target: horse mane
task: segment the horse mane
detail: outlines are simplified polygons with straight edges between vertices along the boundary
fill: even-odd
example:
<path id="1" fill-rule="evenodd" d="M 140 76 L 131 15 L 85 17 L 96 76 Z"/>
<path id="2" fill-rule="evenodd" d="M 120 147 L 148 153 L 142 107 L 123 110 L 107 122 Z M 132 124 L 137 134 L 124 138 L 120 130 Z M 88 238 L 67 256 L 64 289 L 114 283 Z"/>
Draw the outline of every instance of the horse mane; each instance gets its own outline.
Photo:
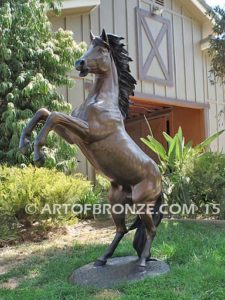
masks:
<path id="1" fill-rule="evenodd" d="M 135 87 L 136 81 L 130 73 L 131 71 L 130 72 L 129 62 L 133 60 L 129 57 L 128 52 L 125 48 L 125 45 L 120 41 L 124 39 L 125 38 L 115 35 L 111 34 L 107 34 L 109 44 L 112 55 L 113 58 L 117 69 L 119 85 L 119 108 L 124 118 L 128 117 L 129 101 L 129 96 L 133 96 Z"/>

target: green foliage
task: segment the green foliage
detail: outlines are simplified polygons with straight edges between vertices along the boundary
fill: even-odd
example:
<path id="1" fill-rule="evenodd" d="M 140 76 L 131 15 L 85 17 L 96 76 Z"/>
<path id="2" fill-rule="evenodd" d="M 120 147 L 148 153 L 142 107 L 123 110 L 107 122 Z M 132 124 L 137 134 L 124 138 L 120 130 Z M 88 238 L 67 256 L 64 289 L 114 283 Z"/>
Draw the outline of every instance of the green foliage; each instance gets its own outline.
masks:
<path id="1" fill-rule="evenodd" d="M 110 213 L 109 213 L 104 209 L 104 205 L 109 203 L 108 196 L 109 198 L 109 192 L 111 185 L 110 180 L 106 178 L 106 177 L 99 174 L 96 177 L 96 181 L 94 189 L 95 193 L 97 196 L 97 202 L 102 208 L 102 209 L 101 213 L 95 213 L 93 217 L 98 220 L 105 220 L 111 218 Z"/>
<path id="2" fill-rule="evenodd" d="M 224 171 L 225 155 L 215 153 L 205 152 L 209 145 L 225 131 L 223 130 L 211 136 L 195 147 L 192 147 L 190 142 L 186 143 L 181 128 L 180 128 L 173 138 L 163 131 L 164 137 L 169 145 L 167 150 L 154 138 L 150 136 L 141 139 L 149 148 L 157 154 L 160 160 L 160 168 L 163 176 L 164 194 L 168 204 L 178 203 L 181 204 L 185 203 L 189 204 L 193 203 L 196 204 L 200 213 L 202 204 L 222 203 L 224 198 L 224 192 L 222 186 L 225 182 L 221 179 L 224 177 Z M 212 164 L 214 160 L 216 164 Z"/>
<path id="3" fill-rule="evenodd" d="M 85 179 L 82 175 L 78 174 L 75 176 L 69 176 L 55 170 L 51 170 L 44 168 L 39 169 L 32 167 L 21 168 L 0 166 L 0 223 L 1 221 L 0 228 L 1 228 L 0 237 L 2 237 L 3 231 L 3 225 L 15 226 L 16 223 L 20 223 L 26 225 L 31 225 L 35 222 L 46 221 L 50 219 L 53 221 L 66 220 L 75 218 L 75 214 L 71 209 L 72 205 L 79 203 L 88 203 L 92 204 L 96 201 L 96 196 L 91 182 Z M 54 210 L 54 204 L 66 204 L 71 205 L 68 210 L 68 212 L 62 207 L 58 214 L 58 212 Z M 5 222 L 7 218 L 10 222 Z M 27 207 L 30 207 L 30 212 Z"/>
<path id="4" fill-rule="evenodd" d="M 6 241 L 9 245 L 10 242 L 15 240 L 17 237 L 17 231 L 16 227 L 18 223 L 17 224 L 17 219 L 13 216 L 6 213 L 8 212 L 3 211 L 0 205 L 0 248 Z"/>
<path id="5" fill-rule="evenodd" d="M 214 33 L 210 40 L 210 46 L 209 53 L 211 57 L 211 71 L 212 75 L 213 75 L 223 83 L 225 82 L 224 80 L 225 76 L 225 62 L 224 58 L 225 48 L 225 10 L 222 8 L 218 6 L 215 7 L 208 12 L 209 15 L 212 19 L 213 29 L 213 33 Z"/>
<path id="6" fill-rule="evenodd" d="M 60 29 L 56 32 L 52 32 L 50 23 L 48 19 L 47 14 L 50 8 L 58 9 L 60 5 L 61 1 L 42 0 L 0 1 L 0 49 L 1 47 L 0 57 L 0 161 L 11 164 L 24 163 L 28 164 L 32 161 L 31 154 L 25 159 L 18 151 L 18 142 L 22 129 L 35 112 L 41 107 L 45 107 L 52 111 L 61 111 L 69 113 L 72 107 L 63 100 L 63 96 L 58 93 L 56 88 L 63 85 L 72 86 L 73 82 L 67 75 L 67 72 L 73 69 L 75 60 L 82 54 L 86 47 L 84 43 L 76 44 L 72 36 L 72 32 Z M 58 166 L 62 169 L 66 169 L 75 164 L 75 158 L 76 150 L 64 142 L 54 135 L 49 138 L 46 152 L 50 154 L 46 166 Z M 65 159 L 61 158 L 68 153 Z M 34 131 L 34 137 L 38 134 Z M 60 150 L 54 150 L 54 147 Z"/>
<path id="7" fill-rule="evenodd" d="M 202 207 L 206 204 L 220 204 L 220 217 L 225 219 L 225 155 L 220 153 L 206 152 L 201 155 L 194 161 L 193 168 L 188 170 L 186 175 L 189 179 L 188 190 L 189 188 L 189 196 L 192 200 L 197 206 L 200 212 Z M 213 209 L 213 207 L 210 208 Z"/>
<path id="8" fill-rule="evenodd" d="M 95 190 L 99 191 L 101 193 L 108 193 L 111 186 L 110 180 L 106 178 L 106 177 L 99 174 L 96 177 L 96 181 Z"/>
<path id="9" fill-rule="evenodd" d="M 101 204 L 108 203 L 108 198 L 109 190 L 111 185 L 109 180 L 105 177 L 101 175 L 98 174 L 96 177 L 96 182 L 94 188 L 88 193 L 83 196 L 85 197 L 80 198 L 80 199 L 77 203 L 82 204 L 80 205 L 91 204 Z M 91 218 L 95 217 L 92 210 L 88 211 L 86 213 L 78 214 L 78 217 L 81 219 Z M 104 217 L 104 212 L 103 215 Z"/>

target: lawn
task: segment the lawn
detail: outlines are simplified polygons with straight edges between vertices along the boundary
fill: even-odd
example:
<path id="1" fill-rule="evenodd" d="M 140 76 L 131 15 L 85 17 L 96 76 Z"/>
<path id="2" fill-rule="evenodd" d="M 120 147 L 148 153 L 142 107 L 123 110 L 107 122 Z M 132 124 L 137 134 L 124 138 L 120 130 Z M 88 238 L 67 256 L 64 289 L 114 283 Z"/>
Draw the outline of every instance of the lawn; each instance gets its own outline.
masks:
<path id="1" fill-rule="evenodd" d="M 123 300 L 149 299 L 154 300 L 158 299 L 173 300 L 178 299 L 193 300 L 225 300 L 225 225 L 207 224 L 185 221 L 180 222 L 174 221 L 165 221 L 160 225 L 153 249 L 153 256 L 167 261 L 171 267 L 171 272 L 163 276 L 117 286 L 113 289 L 103 290 L 74 286 L 68 283 L 68 277 L 74 269 L 96 259 L 105 249 L 109 240 L 108 235 L 111 237 L 113 233 L 113 226 L 109 230 L 105 228 L 99 228 L 92 230 L 90 225 L 86 227 L 86 232 L 82 233 L 82 229 L 78 229 L 80 234 L 73 239 L 67 240 L 64 232 L 52 242 L 44 241 L 38 244 L 30 243 L 19 245 L 10 249 L 5 249 L 0 252 L 0 270 L 9 261 L 11 267 L 0 275 L 0 299 L 36 300 L 77 299 L 118 299 Z M 135 254 L 132 245 L 132 234 L 129 234 L 120 244 L 115 255 L 119 256 Z"/>

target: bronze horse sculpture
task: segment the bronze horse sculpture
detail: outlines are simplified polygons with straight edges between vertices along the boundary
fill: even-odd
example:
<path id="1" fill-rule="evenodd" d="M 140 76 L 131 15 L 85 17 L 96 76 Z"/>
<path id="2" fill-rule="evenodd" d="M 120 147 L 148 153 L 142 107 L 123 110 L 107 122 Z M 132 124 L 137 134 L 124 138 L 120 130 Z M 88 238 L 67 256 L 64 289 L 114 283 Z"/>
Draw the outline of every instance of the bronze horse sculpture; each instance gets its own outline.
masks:
<path id="1" fill-rule="evenodd" d="M 156 232 L 156 228 L 161 221 L 162 215 L 159 211 L 162 200 L 161 176 L 157 164 L 140 149 L 127 133 L 124 126 L 124 120 L 127 116 L 129 105 L 129 96 L 133 94 L 136 82 L 130 74 L 129 64 L 131 60 L 122 42 L 123 38 L 112 34 L 106 34 L 103 29 L 101 36 L 97 37 L 91 33 L 91 43 L 86 53 L 76 62 L 75 66 L 82 78 L 89 73 L 95 73 L 95 82 L 86 100 L 80 107 L 73 110 L 71 116 L 60 112 L 50 112 L 44 108 L 38 110 L 27 126 L 23 130 L 20 141 L 20 150 L 25 154 L 30 141 L 32 131 L 39 122 L 45 122 L 43 127 L 34 142 L 34 162 L 40 167 L 44 162 L 44 155 L 41 150 L 46 141 L 48 133 L 53 130 L 71 144 L 77 144 L 92 165 L 111 180 L 111 188 L 109 194 L 110 205 L 130 203 L 135 204 L 154 204 L 154 210 L 153 214 L 144 209 L 129 229 L 126 228 L 125 219 L 125 212 L 112 213 L 112 217 L 116 226 L 116 234 L 111 244 L 105 253 L 95 262 L 95 266 L 101 266 L 105 264 L 108 258 L 112 256 L 118 244 L 122 238 L 129 230 L 137 228 L 133 244 L 140 258 L 139 263 L 140 269 L 145 269 L 146 261 L 150 259 L 150 248 Z"/>

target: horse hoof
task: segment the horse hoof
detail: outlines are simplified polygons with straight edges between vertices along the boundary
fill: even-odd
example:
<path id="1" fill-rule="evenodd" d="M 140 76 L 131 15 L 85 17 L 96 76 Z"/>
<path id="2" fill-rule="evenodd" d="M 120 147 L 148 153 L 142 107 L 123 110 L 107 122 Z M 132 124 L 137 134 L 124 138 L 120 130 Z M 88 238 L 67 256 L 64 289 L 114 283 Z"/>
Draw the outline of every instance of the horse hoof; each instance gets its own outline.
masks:
<path id="1" fill-rule="evenodd" d="M 19 149 L 22 154 L 22 155 L 26 155 L 28 148 L 27 146 L 22 146 L 24 147 L 20 147 Z"/>
<path id="2" fill-rule="evenodd" d="M 99 259 L 95 261 L 94 266 L 97 267 L 104 266 L 105 265 L 107 261 L 105 260 L 106 261 L 102 260 Z"/>
<path id="3" fill-rule="evenodd" d="M 19 148 L 20 152 L 24 155 L 26 155 L 30 146 L 30 143 L 28 142 L 26 143 L 25 144 L 20 146 Z"/>
<path id="4" fill-rule="evenodd" d="M 140 259 L 138 266 L 139 273 L 140 272 L 145 272 L 146 270 L 146 259 Z"/>
<path id="5" fill-rule="evenodd" d="M 40 167 L 42 167 L 43 166 L 45 162 L 45 159 L 44 155 L 39 158 L 34 160 L 34 162 L 35 166 Z"/>
<path id="6" fill-rule="evenodd" d="M 139 265 L 138 268 L 139 273 L 143 273 L 146 272 L 146 266 L 142 265 Z"/>

